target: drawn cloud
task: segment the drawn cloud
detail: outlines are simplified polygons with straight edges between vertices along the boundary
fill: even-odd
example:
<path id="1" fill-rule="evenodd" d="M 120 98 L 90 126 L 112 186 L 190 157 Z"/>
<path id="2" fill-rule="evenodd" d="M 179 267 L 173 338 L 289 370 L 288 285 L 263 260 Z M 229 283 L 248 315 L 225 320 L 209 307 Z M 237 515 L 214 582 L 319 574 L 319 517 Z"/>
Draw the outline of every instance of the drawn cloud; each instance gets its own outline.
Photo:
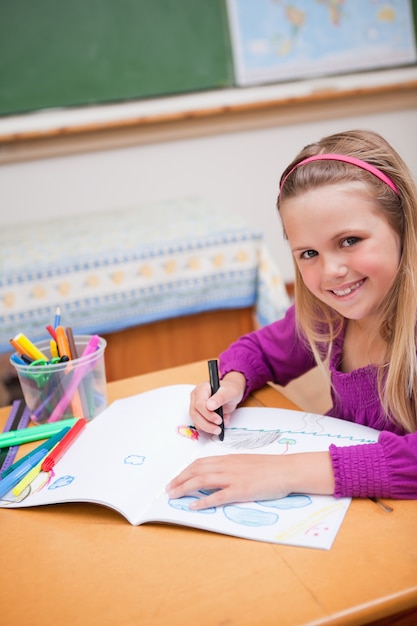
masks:
<path id="1" fill-rule="evenodd" d="M 75 480 L 75 476 L 66 475 L 59 478 L 49 485 L 48 489 L 55 489 L 59 488 L 64 487 L 70 484 Z"/>
<path id="2" fill-rule="evenodd" d="M 270 508 L 274 508 L 282 510 L 286 510 L 308 506 L 312 503 L 312 498 L 306 495 L 290 494 L 289 496 L 274 500 L 258 501 L 257 502 L 259 505 Z"/>
<path id="3" fill-rule="evenodd" d="M 272 525 L 278 521 L 279 517 L 275 513 L 267 512 L 252 508 L 233 505 L 228 505 L 223 507 L 223 512 L 227 519 L 235 523 L 252 527 Z"/>
<path id="4" fill-rule="evenodd" d="M 173 508 L 178 510 L 187 511 L 192 513 L 212 514 L 216 512 L 216 508 L 213 507 L 197 511 L 190 509 L 190 504 L 195 501 L 199 500 L 199 498 L 195 496 L 186 496 L 176 499 L 169 499 L 168 504 Z"/>
<path id="5" fill-rule="evenodd" d="M 124 459 L 124 463 L 126 464 L 137 465 L 141 465 L 145 462 L 145 457 L 140 455 L 129 455 Z"/>

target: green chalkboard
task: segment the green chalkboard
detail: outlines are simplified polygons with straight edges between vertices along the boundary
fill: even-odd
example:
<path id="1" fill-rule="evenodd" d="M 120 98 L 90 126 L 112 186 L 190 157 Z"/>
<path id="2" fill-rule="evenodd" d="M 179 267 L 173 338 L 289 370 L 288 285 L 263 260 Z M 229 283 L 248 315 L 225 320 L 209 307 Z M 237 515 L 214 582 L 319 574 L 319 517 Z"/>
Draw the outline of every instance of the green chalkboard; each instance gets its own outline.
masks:
<path id="1" fill-rule="evenodd" d="M 233 84 L 233 70 L 225 0 L 0 0 L 0 115 L 54 107 L 62 107 L 119 101 L 226 87 Z"/>

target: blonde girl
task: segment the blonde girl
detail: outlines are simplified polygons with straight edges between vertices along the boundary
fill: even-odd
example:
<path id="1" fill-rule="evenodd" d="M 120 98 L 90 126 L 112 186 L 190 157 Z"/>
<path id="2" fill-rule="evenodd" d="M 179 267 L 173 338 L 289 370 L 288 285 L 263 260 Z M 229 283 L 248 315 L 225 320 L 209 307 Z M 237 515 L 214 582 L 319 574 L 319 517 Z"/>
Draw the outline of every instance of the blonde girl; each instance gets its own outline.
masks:
<path id="1" fill-rule="evenodd" d="M 214 435 L 220 432 L 217 408 L 222 406 L 227 426 L 237 405 L 251 392 L 270 381 L 285 385 L 318 364 L 329 382 L 333 404 L 328 415 L 373 427 L 381 431 L 377 443 L 341 447 L 331 444 L 328 451 L 285 455 L 229 455 L 196 460 L 172 481 L 167 487 L 170 497 L 178 497 L 202 489 L 215 490 L 194 504 L 196 509 L 219 505 L 228 502 L 282 497 L 295 492 L 357 497 L 417 498 L 417 369 L 416 346 L 417 298 L 417 191 L 409 170 L 392 146 L 379 135 L 371 131 L 353 130 L 329 136 L 304 148 L 288 166 L 281 177 L 277 206 L 294 259 L 296 280 L 295 301 L 283 319 L 242 337 L 220 355 L 221 386 L 212 397 L 208 383 L 199 384 L 191 394 L 190 415 L 197 428 Z"/>

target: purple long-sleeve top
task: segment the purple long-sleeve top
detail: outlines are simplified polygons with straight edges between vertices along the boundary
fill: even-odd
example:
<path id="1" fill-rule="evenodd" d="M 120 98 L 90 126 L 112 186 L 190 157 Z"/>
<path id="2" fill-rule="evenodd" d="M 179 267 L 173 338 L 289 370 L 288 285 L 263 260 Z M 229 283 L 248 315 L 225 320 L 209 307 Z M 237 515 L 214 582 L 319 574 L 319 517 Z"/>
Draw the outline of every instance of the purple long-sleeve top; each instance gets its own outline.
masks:
<path id="1" fill-rule="evenodd" d="M 333 405 L 327 415 L 375 428 L 381 432 L 376 443 L 364 444 L 341 447 L 332 444 L 329 448 L 334 472 L 336 497 L 379 497 L 403 499 L 417 499 L 417 433 L 408 434 L 385 417 L 378 392 L 376 367 L 371 365 L 346 373 L 340 371 L 340 367 L 344 337 L 343 332 L 333 344 L 329 363 L 331 379 L 333 384 L 332 395 Z M 244 398 L 252 391 L 261 387 L 269 381 L 284 386 L 316 366 L 312 352 L 307 343 L 301 339 L 296 329 L 294 306 L 290 307 L 285 318 L 242 337 L 221 354 L 219 359 L 221 376 L 231 371 L 239 371 L 245 376 L 247 383 Z"/>

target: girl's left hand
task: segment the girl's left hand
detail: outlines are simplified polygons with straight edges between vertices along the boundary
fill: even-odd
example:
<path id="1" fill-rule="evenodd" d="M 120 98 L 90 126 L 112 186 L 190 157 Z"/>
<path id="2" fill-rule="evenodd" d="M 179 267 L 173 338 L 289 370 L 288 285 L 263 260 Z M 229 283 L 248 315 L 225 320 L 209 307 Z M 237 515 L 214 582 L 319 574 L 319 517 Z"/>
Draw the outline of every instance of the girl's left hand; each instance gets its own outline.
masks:
<path id="1" fill-rule="evenodd" d="M 196 510 L 223 505 L 227 503 L 280 498 L 286 496 L 290 491 L 285 479 L 285 473 L 283 460 L 281 456 L 264 455 L 232 454 L 230 455 L 209 457 L 197 459 L 168 484 L 167 491 L 170 498 L 178 498 L 201 490 L 205 491 L 216 490 L 211 494 L 201 498 L 190 505 L 192 509 Z"/>
<path id="2" fill-rule="evenodd" d="M 190 508 L 197 510 L 224 505 L 233 502 L 245 502 L 276 499 L 284 497 L 291 493 L 332 494 L 334 490 L 334 478 L 329 452 L 312 452 L 282 455 L 233 454 L 200 458 L 193 462 L 168 484 L 167 491 L 170 498 L 175 499 L 201 491 L 214 491 L 208 495 L 200 498 L 191 504 Z"/>

